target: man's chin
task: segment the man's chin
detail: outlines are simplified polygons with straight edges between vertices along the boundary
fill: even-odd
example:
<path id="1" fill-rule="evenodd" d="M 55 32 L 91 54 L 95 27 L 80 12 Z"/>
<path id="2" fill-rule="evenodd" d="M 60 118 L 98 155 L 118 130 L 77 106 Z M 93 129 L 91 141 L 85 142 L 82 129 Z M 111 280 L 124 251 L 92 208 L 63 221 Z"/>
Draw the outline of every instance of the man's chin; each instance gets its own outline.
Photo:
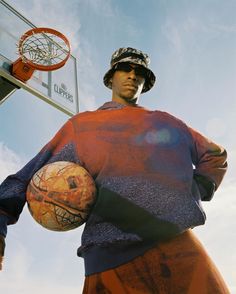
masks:
<path id="1" fill-rule="evenodd" d="M 124 96 L 126 97 L 122 97 L 125 101 L 131 104 L 136 104 L 136 103 L 138 99 L 137 97 L 132 97 Z"/>

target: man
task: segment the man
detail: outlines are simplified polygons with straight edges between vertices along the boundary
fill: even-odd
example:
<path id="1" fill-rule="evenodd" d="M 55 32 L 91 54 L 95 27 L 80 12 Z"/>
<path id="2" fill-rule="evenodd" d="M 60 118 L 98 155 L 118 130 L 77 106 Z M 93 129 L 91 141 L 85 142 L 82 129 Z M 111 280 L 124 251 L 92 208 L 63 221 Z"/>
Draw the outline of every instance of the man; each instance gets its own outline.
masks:
<path id="1" fill-rule="evenodd" d="M 25 190 L 33 174 L 41 167 L 47 163 L 60 160 L 73 161 L 85 167 L 94 178 L 99 192 L 97 201 L 87 221 L 82 237 L 82 242 L 77 254 L 84 258 L 86 278 L 83 293 L 190 293 L 229 293 L 223 280 L 202 246 L 192 233 L 191 228 L 205 223 L 205 215 L 200 201 L 209 201 L 220 184 L 226 171 L 226 151 L 188 126 L 178 119 L 167 113 L 159 111 L 150 111 L 138 105 L 139 94 L 149 91 L 155 83 L 155 74 L 148 68 L 149 58 L 144 52 L 131 48 L 120 48 L 112 56 L 110 70 L 104 75 L 104 84 L 112 90 L 112 101 L 106 103 L 96 111 L 78 114 L 69 120 L 46 146 L 18 173 L 7 178 L 0 187 L 1 241 L 3 249 L 7 225 L 16 222 L 25 203 Z"/>

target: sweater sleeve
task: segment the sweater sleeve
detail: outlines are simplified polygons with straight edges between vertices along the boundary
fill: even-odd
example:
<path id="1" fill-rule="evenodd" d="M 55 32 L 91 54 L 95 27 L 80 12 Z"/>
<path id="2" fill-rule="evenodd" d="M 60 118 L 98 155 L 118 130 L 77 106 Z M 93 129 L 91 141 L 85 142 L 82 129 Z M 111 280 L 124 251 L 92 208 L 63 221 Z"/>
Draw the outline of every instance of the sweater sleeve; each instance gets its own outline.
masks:
<path id="1" fill-rule="evenodd" d="M 0 186 L 0 234 L 6 235 L 6 225 L 13 224 L 17 222 L 19 216 L 22 211 L 26 201 L 26 195 L 25 195 L 28 184 L 35 172 L 45 165 L 57 161 L 67 161 L 79 163 L 76 151 L 74 137 L 74 129 L 71 120 L 68 120 L 65 124 L 56 134 L 49 143 L 44 146 L 40 152 L 19 171 L 15 174 L 9 176 L 4 180 Z"/>
<path id="2" fill-rule="evenodd" d="M 194 172 L 194 177 L 199 187 L 202 196 L 202 200 L 211 200 L 215 192 L 219 186 L 226 172 L 227 168 L 227 153 L 225 149 L 221 146 L 215 143 L 209 139 L 205 137 L 193 129 L 189 127 L 193 140 L 193 148 L 192 153 L 193 163 L 195 167 Z"/>

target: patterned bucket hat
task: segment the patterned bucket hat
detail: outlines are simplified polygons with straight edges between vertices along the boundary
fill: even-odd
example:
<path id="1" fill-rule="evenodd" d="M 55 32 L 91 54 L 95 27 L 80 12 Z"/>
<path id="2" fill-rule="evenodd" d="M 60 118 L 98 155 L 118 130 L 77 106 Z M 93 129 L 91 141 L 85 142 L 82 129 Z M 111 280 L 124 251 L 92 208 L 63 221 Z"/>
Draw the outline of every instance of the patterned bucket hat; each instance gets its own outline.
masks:
<path id="1" fill-rule="evenodd" d="M 124 62 L 141 65 L 142 66 L 146 69 L 145 80 L 144 87 L 143 85 L 142 93 L 149 91 L 153 86 L 155 82 L 156 78 L 154 74 L 148 67 L 149 63 L 150 63 L 150 59 L 147 54 L 146 54 L 139 50 L 133 48 L 127 47 L 129 48 L 120 48 L 113 53 L 111 59 L 110 65 L 110 69 L 108 70 L 104 76 L 103 81 L 106 87 L 112 89 L 112 85 L 110 80 L 113 75 L 115 71 L 115 65 L 119 63 Z"/>

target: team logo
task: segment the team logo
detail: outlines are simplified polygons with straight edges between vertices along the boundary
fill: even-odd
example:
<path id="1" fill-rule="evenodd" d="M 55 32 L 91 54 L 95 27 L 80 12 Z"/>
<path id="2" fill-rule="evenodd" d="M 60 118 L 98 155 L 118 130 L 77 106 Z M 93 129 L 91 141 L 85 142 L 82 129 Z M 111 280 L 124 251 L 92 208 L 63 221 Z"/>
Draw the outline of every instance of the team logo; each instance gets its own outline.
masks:
<path id="1" fill-rule="evenodd" d="M 63 83 L 61 83 L 60 87 L 58 84 L 54 84 L 54 91 L 59 95 L 64 98 L 68 101 L 72 103 L 74 102 L 73 95 L 69 93 L 68 89 L 67 91 L 67 86 Z"/>

